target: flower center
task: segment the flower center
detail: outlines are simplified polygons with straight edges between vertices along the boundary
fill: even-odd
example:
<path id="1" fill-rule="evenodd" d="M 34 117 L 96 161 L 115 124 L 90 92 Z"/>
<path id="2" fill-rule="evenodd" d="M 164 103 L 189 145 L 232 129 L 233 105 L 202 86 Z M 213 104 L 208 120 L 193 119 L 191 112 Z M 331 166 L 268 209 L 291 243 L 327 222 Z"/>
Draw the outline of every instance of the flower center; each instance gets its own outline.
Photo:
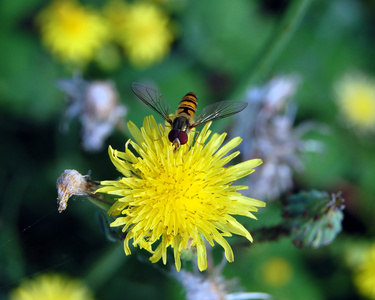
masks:
<path id="1" fill-rule="evenodd" d="M 188 164 L 175 164 L 170 162 L 164 161 L 168 166 L 162 163 L 157 166 L 150 174 L 144 173 L 145 178 L 148 178 L 144 187 L 145 194 L 150 204 L 159 211 L 158 216 L 162 221 L 166 228 L 174 228 L 176 229 L 187 226 L 183 224 L 188 220 L 193 220 L 198 215 L 207 210 L 205 207 L 205 202 L 207 190 L 207 183 L 204 177 L 205 173 L 201 170 L 195 168 L 191 168 Z"/>
<path id="2" fill-rule="evenodd" d="M 354 112 L 353 113 L 356 117 L 359 120 L 363 119 L 363 122 L 373 122 L 375 116 L 374 114 L 375 110 L 374 103 L 374 98 L 368 93 L 362 92 L 364 93 L 359 93 L 357 102 L 354 108 L 355 108 Z"/>

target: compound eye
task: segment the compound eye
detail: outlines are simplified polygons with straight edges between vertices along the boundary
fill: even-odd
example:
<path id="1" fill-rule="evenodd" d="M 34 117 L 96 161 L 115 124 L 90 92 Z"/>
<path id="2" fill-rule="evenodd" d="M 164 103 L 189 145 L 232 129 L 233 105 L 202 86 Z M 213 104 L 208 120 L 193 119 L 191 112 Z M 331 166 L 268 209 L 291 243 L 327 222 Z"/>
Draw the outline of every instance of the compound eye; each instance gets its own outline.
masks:
<path id="1" fill-rule="evenodd" d="M 178 130 L 171 130 L 168 135 L 168 138 L 170 142 L 173 142 L 178 136 Z"/>
<path id="2" fill-rule="evenodd" d="M 178 133 L 178 138 L 180 142 L 181 145 L 186 144 L 188 140 L 188 135 L 185 131 L 181 131 L 179 132 Z"/>

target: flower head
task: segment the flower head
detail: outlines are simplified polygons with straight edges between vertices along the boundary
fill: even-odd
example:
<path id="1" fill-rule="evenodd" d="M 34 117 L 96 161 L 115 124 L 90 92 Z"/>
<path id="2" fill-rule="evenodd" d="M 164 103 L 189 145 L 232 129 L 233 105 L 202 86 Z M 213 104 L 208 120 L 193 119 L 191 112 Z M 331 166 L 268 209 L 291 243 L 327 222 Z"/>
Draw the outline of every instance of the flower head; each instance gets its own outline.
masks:
<path id="1" fill-rule="evenodd" d="M 310 140 L 302 140 L 304 134 L 314 128 L 320 130 L 320 125 L 304 122 L 297 126 L 294 126 L 294 122 L 296 110 L 296 106 L 291 100 L 296 92 L 300 79 L 295 75 L 284 75 L 275 77 L 263 86 L 255 87 L 250 89 L 247 94 L 247 99 L 250 108 L 246 114 L 238 115 L 231 134 L 239 134 L 247 137 L 244 142 L 240 147 L 241 155 L 246 159 L 250 157 L 261 157 L 264 163 L 257 177 L 253 177 L 249 178 L 250 185 L 254 187 L 251 192 L 254 197 L 266 200 L 276 200 L 284 193 L 290 190 L 293 186 L 293 171 L 302 171 L 303 165 L 300 156 L 303 152 L 310 151 L 319 151 L 321 147 L 316 141 Z"/>
<path id="2" fill-rule="evenodd" d="M 60 213 L 67 208 L 67 202 L 71 196 L 93 196 L 94 191 L 98 188 L 98 184 L 91 180 L 89 175 L 81 175 L 78 171 L 71 169 L 66 169 L 57 180 L 56 185 L 58 193 L 58 200 L 57 202 L 59 206 L 58 210 Z"/>
<path id="3" fill-rule="evenodd" d="M 109 81 L 93 81 L 91 82 L 83 80 L 79 75 L 71 79 L 58 80 L 58 87 L 67 94 L 67 106 L 65 114 L 67 121 L 75 117 L 79 116 L 82 126 L 82 145 L 85 150 L 93 152 L 102 150 L 105 139 L 113 132 L 115 128 L 121 128 L 125 125 L 122 121 L 126 113 L 127 109 L 120 101 L 118 93 L 114 84 Z M 67 122 L 65 122 L 64 127 L 67 127 Z"/>
<path id="4" fill-rule="evenodd" d="M 347 123 L 361 130 L 375 130 L 375 80 L 369 78 L 364 75 L 356 73 L 358 74 L 348 74 L 345 76 L 336 84 L 335 89 L 338 103 L 343 117 Z"/>
<path id="5" fill-rule="evenodd" d="M 95 52 L 103 43 L 107 39 L 108 29 L 105 20 L 98 14 L 92 10 L 82 6 L 74 0 L 55 0 L 52 4 L 39 14 L 37 21 L 41 30 L 42 39 L 46 47 L 61 60 L 75 64 L 81 65 L 89 61 L 93 56 Z"/>
<path id="6" fill-rule="evenodd" d="M 10 296 L 10 300 L 68 300 L 89 300 L 93 299 L 93 296 L 89 289 L 79 280 L 74 280 L 57 275 L 46 274 L 38 277 L 34 279 L 23 282 L 20 286 L 13 291 Z"/>
<path id="7" fill-rule="evenodd" d="M 362 261 L 358 267 L 354 280 L 355 283 L 360 293 L 364 296 L 370 299 L 375 299 L 375 244 L 374 244 L 364 253 Z"/>
<path id="8" fill-rule="evenodd" d="M 269 295 L 264 293 L 254 292 L 231 292 L 235 288 L 239 288 L 237 285 L 236 279 L 226 280 L 220 273 L 215 271 L 211 276 L 205 276 L 201 274 L 193 273 L 183 270 L 180 272 L 175 274 L 175 278 L 182 284 L 186 292 L 186 300 L 204 299 L 211 300 L 218 299 L 228 300 L 241 299 L 245 300 L 248 299 L 262 299 L 269 300 L 273 298 Z"/>
<path id="9" fill-rule="evenodd" d="M 124 49 L 130 61 L 134 66 L 141 67 L 145 67 L 161 60 L 169 51 L 173 38 L 169 18 L 156 6 L 150 3 L 137 2 L 128 7 L 128 11 L 124 20 L 124 29 L 121 35 L 117 38 Z"/>
<path id="10" fill-rule="evenodd" d="M 265 262 L 262 268 L 262 280 L 271 286 L 280 287 L 285 285 L 290 282 L 293 275 L 293 271 L 292 267 L 288 261 L 283 258 L 279 257 L 273 257 Z"/>
<path id="11" fill-rule="evenodd" d="M 199 270 L 205 270 L 207 266 L 205 240 L 213 247 L 215 241 L 224 248 L 226 259 L 231 262 L 234 260 L 232 249 L 224 237 L 230 237 L 232 233 L 243 236 L 252 242 L 252 237 L 245 227 L 236 220 L 232 215 L 240 215 L 255 219 L 254 213 L 258 207 L 266 206 L 264 202 L 243 196 L 237 191 L 247 189 L 247 186 L 231 185 L 234 181 L 250 174 L 261 163 L 260 159 L 249 160 L 229 167 L 223 167 L 239 154 L 239 150 L 227 156 L 227 153 L 240 144 L 242 138 L 236 137 L 222 147 L 226 134 L 213 134 L 210 140 L 209 124 L 205 125 L 195 142 L 191 132 L 187 145 L 181 146 L 176 154 L 161 124 L 159 127 L 152 116 L 144 119 L 144 126 L 139 130 L 132 122 L 128 123 L 129 130 L 135 141 L 130 140 L 126 143 L 125 152 L 120 152 L 109 147 L 109 152 L 112 162 L 124 177 L 117 181 L 102 181 L 101 184 L 106 186 L 96 191 L 120 196 L 108 213 L 118 216 L 111 226 L 124 226 L 122 231 L 128 231 L 124 241 L 125 253 L 130 254 L 129 242 L 133 239 L 133 245 L 146 249 L 154 255 L 149 259 L 155 263 L 162 258 L 165 265 L 167 260 L 167 247 L 173 248 L 176 267 L 180 271 L 181 264 L 180 257 L 182 250 L 196 246 Z M 158 242 L 156 249 L 152 249 L 153 244 Z M 130 146 L 136 151 L 136 156 L 131 150 Z"/>

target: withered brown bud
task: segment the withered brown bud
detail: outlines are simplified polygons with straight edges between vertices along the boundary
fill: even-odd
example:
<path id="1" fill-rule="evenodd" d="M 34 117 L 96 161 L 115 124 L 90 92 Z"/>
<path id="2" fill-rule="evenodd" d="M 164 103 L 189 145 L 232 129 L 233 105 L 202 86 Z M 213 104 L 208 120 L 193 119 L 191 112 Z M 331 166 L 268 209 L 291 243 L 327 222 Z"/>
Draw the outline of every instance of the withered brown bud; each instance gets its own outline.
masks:
<path id="1" fill-rule="evenodd" d="M 60 213 L 67 208 L 67 203 L 70 197 L 74 195 L 79 196 L 92 196 L 98 187 L 99 189 L 99 184 L 91 180 L 89 175 L 81 175 L 78 171 L 71 169 L 66 169 L 57 180 L 56 185 L 58 193 L 58 200 L 57 202 L 59 206 L 58 210 Z"/>

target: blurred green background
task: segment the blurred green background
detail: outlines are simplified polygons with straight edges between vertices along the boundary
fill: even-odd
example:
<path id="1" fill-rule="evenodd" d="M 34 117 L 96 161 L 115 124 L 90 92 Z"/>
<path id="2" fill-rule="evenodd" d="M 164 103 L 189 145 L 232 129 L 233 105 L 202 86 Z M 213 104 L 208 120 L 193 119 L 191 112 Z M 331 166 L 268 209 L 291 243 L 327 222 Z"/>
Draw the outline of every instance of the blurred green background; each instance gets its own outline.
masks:
<path id="1" fill-rule="evenodd" d="M 254 85 L 263 85 L 275 75 L 297 74 L 302 80 L 294 99 L 298 106 L 296 124 L 310 120 L 330 126 L 329 134 L 314 134 L 313 138 L 322 141 L 326 147 L 323 153 L 303 155 L 304 172 L 295 174 L 295 191 L 313 188 L 334 192 L 342 189 L 346 204 L 343 231 L 331 245 L 318 249 L 298 249 L 286 238 L 274 243 L 256 243 L 247 249 L 235 249 L 235 262 L 226 266 L 223 273 L 228 279 L 237 277 L 244 290 L 269 293 L 277 299 L 362 299 L 353 281 L 355 271 L 348 262 L 348 256 L 374 240 L 373 217 L 375 212 L 374 197 L 375 144 L 374 134 L 348 129 L 335 101 L 334 84 L 349 70 L 359 70 L 371 77 L 375 74 L 374 48 L 375 2 L 350 0 L 328 1 L 319 0 L 303 1 L 250 0 L 160 1 L 153 2 L 173 22 L 173 43 L 161 61 L 142 67 L 135 66 L 115 45 L 120 60 L 108 69 L 93 59 L 81 68 L 61 61 L 42 43 L 40 30 L 35 17 L 51 3 L 39 0 L 20 1 L 4 0 L 0 2 L 0 126 L 2 142 L 0 148 L 0 184 L 1 190 L 0 217 L 0 299 L 7 299 L 9 291 L 17 287 L 22 280 L 51 271 L 87 280 L 97 299 L 182 299 L 183 288 L 162 270 L 161 264 L 151 265 L 142 254 L 125 257 L 121 243 L 111 243 L 99 230 L 96 208 L 83 198 L 70 199 L 68 210 L 59 215 L 56 205 L 56 180 L 65 169 L 73 168 L 84 174 L 91 170 L 93 180 L 113 179 L 119 176 L 108 157 L 107 144 L 121 151 L 128 137 L 116 129 L 108 138 L 102 151 L 92 153 L 84 151 L 81 146 L 81 123 L 76 119 L 71 121 L 68 133 L 61 132 L 60 127 L 65 109 L 65 94 L 56 87 L 57 80 L 71 78 L 78 69 L 85 80 L 111 80 L 117 87 L 121 100 L 128 110 L 125 120 L 141 125 L 143 117 L 154 113 L 133 96 L 130 87 L 132 81 L 154 81 L 174 108 L 185 93 L 191 90 L 200 96 L 200 107 L 224 99 L 242 100 L 246 90 Z M 259 226 L 277 224 L 281 219 L 279 202 L 271 202 L 252 225 Z M 267 263 L 280 257 L 285 264 L 279 268 L 290 275 L 283 283 L 267 278 Z M 297 5 L 304 5 L 295 29 L 280 25 L 294 20 L 289 14 Z M 88 0 L 81 3 L 99 11 L 108 3 L 104 0 Z M 284 29 L 290 35 L 277 44 Z M 230 119 L 222 123 L 214 126 L 229 125 Z M 263 61 L 265 54 L 271 58 L 267 63 Z M 105 265 L 118 266 L 107 270 Z M 269 50 L 276 50 L 269 56 Z"/>

